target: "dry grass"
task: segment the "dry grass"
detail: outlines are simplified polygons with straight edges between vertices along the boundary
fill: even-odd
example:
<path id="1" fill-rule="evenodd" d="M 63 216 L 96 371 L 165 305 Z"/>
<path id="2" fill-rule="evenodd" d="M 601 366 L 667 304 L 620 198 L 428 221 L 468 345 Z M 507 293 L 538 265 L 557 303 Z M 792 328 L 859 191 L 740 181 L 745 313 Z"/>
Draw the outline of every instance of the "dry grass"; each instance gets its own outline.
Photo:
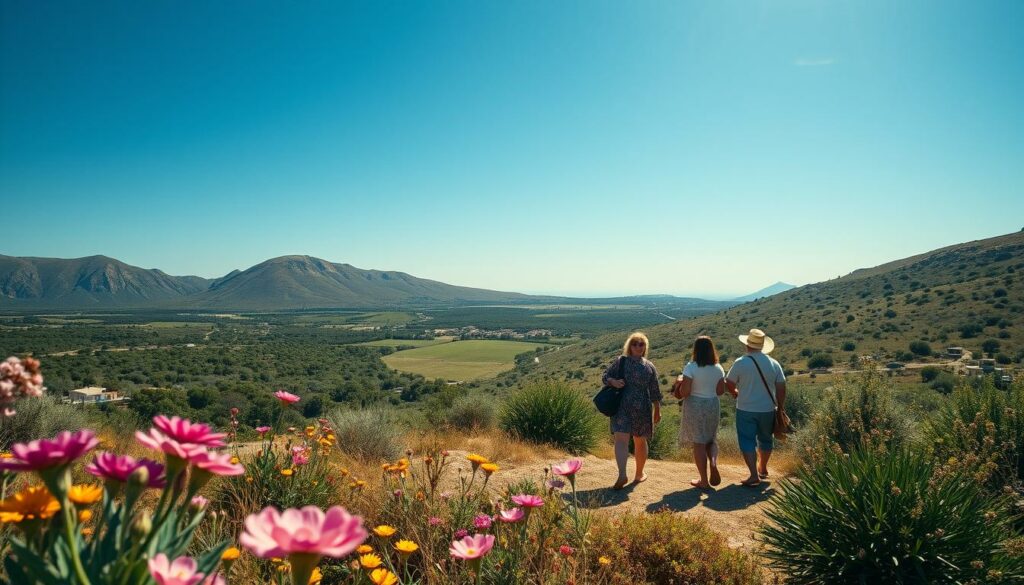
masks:
<path id="1" fill-rule="evenodd" d="M 414 453 L 436 452 L 442 450 L 471 452 L 480 454 L 497 463 L 520 465 L 538 461 L 566 457 L 565 453 L 553 447 L 526 442 L 513 438 L 497 430 L 476 433 L 442 432 L 432 431 L 407 435 L 405 442 Z"/>

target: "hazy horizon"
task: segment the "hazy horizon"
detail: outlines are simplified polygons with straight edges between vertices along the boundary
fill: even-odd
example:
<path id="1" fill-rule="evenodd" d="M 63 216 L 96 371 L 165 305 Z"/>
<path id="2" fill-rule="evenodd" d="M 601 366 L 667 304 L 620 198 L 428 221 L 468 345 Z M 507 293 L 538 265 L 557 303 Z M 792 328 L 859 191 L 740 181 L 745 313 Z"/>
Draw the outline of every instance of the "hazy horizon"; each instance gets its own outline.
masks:
<path id="1" fill-rule="evenodd" d="M 803 285 L 957 243 L 1019 231 L 1024 213 L 1024 48 L 1017 31 L 1024 5 L 928 1 L 843 3 L 798 1 L 740 3 L 468 2 L 417 5 L 352 2 L 317 5 L 173 3 L 48 4 L 16 0 L 0 5 L 0 191 L 17 220 L 6 222 L 2 254 L 70 258 L 102 253 L 137 266 L 210 278 L 294 252 L 365 268 L 401 271 L 442 282 L 495 290 L 593 297 L 648 294 L 730 298 L 780 282 Z"/>

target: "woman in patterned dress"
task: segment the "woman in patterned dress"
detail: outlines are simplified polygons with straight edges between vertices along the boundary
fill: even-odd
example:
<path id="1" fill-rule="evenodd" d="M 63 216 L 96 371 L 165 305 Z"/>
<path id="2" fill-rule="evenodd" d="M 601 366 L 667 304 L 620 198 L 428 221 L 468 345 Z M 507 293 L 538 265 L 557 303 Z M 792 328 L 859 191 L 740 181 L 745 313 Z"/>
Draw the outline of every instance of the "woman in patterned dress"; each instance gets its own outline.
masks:
<path id="1" fill-rule="evenodd" d="M 720 396 L 726 391 L 725 372 L 719 362 L 718 356 L 711 338 L 707 336 L 699 336 L 694 343 L 690 361 L 686 364 L 673 389 L 674 397 L 682 399 L 682 413 L 679 436 L 681 445 L 691 444 L 699 478 L 691 480 L 689 484 L 701 489 L 708 489 L 719 484 L 721 479 L 717 466 L 718 447 L 716 438 L 720 420 Z M 708 469 L 710 463 L 710 482 Z"/>
<path id="2" fill-rule="evenodd" d="M 611 417 L 610 426 L 614 437 L 616 462 L 618 467 L 618 478 L 612 489 L 621 489 L 627 482 L 626 465 L 629 453 L 629 441 L 632 436 L 636 463 L 634 483 L 640 483 L 647 479 L 644 469 L 648 454 L 648 441 L 652 435 L 654 426 L 661 419 L 660 408 L 662 398 L 655 366 L 647 359 L 649 344 L 648 338 L 643 333 L 637 332 L 630 335 L 624 344 L 622 354 L 608 368 L 602 378 L 604 384 L 621 389 L 622 393 L 619 411 Z M 620 364 L 623 372 L 619 378 Z"/>

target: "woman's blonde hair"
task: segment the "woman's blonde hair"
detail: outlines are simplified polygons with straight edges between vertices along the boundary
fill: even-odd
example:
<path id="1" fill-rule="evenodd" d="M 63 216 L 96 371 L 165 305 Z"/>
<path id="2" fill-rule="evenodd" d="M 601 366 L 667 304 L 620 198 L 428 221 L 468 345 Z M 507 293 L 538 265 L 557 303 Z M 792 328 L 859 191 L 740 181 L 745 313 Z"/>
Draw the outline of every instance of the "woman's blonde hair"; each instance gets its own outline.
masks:
<path id="1" fill-rule="evenodd" d="M 647 357 L 650 346 L 649 340 L 645 334 L 641 332 L 634 332 L 628 337 L 623 346 L 622 356 L 630 356 L 630 346 L 634 339 L 644 341 L 644 347 L 642 356 L 646 358 Z"/>

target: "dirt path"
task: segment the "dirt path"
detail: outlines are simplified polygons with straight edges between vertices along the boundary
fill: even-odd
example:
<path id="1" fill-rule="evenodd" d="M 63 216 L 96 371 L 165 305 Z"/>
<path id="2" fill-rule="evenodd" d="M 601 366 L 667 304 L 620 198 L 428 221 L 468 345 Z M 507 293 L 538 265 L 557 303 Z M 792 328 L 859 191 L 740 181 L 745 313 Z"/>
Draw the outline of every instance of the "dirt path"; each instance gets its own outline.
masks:
<path id="1" fill-rule="evenodd" d="M 640 512 L 653 512 L 665 509 L 682 514 L 706 519 L 711 527 L 727 538 L 730 547 L 751 550 L 756 546 L 753 537 L 757 526 L 763 519 L 763 510 L 768 500 L 776 491 L 773 480 L 763 481 L 761 486 L 750 488 L 739 485 L 739 481 L 747 477 L 746 467 L 734 465 L 719 465 L 723 483 L 714 491 L 699 490 L 689 485 L 689 480 L 697 476 L 693 464 L 670 461 L 649 461 L 646 467 L 648 479 L 641 484 L 629 485 L 619 492 L 608 489 L 617 476 L 615 462 L 588 455 L 583 457 L 584 465 L 577 479 L 578 496 L 591 508 L 612 514 L 623 511 Z M 528 478 L 539 482 L 543 479 L 545 467 L 561 460 L 514 465 L 499 460 L 502 469 L 490 482 L 500 489 L 518 480 Z M 631 459 L 626 470 L 632 475 L 635 462 Z"/>

